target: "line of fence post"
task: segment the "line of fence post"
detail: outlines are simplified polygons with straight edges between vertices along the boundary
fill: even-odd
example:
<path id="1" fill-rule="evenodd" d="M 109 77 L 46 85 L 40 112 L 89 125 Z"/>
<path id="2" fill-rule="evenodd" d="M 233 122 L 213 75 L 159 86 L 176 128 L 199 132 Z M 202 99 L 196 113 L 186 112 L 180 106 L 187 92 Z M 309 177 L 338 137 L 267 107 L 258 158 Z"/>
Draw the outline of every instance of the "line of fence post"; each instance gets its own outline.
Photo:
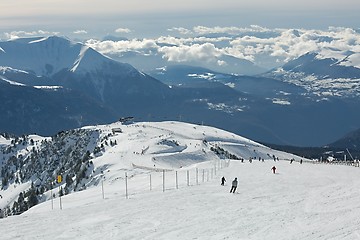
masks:
<path id="1" fill-rule="evenodd" d="M 230 163 L 230 159 L 229 161 L 223 163 L 219 161 L 219 168 L 217 168 L 218 165 L 216 161 L 214 163 L 214 167 L 212 168 L 210 173 L 210 169 L 206 169 L 207 173 L 207 181 L 209 181 L 211 175 L 211 179 L 213 179 L 221 168 L 220 167 L 229 167 Z M 127 200 L 129 198 L 128 189 L 128 175 L 126 171 L 125 174 L 125 195 Z M 166 183 L 165 168 L 162 172 L 162 191 L 165 192 L 166 188 Z M 176 189 L 179 189 L 179 186 L 178 171 L 175 171 L 175 185 Z M 187 186 L 190 186 L 190 174 L 189 170 L 186 170 L 186 176 Z M 101 181 L 102 198 L 105 199 L 104 182 L 103 178 Z M 52 188 L 50 192 L 51 196 L 51 205 L 52 211 L 54 208 L 54 201 L 53 192 Z M 151 192 L 152 190 L 152 175 L 153 174 L 149 173 L 149 188 Z M 196 168 L 196 185 L 199 185 L 199 170 L 200 169 Z M 205 182 L 205 169 L 202 169 L 202 182 Z M 59 198 L 60 209 L 62 209 L 62 200 L 60 195 Z M 359 161 L 358 164 L 357 166 L 359 166 Z"/>
<path id="2" fill-rule="evenodd" d="M 202 182 L 209 181 L 215 177 L 219 170 L 223 167 L 228 167 L 230 162 L 223 162 L 219 160 L 218 163 L 215 160 L 213 168 L 211 168 L 211 172 L 210 173 L 210 168 L 208 169 L 202 169 L 202 177 Z M 128 189 L 128 175 L 126 171 L 125 174 L 125 195 L 127 200 L 129 198 Z M 166 188 L 166 181 L 165 170 L 166 169 L 162 170 L 162 191 L 165 192 Z M 199 174 L 199 170 L 201 170 L 201 169 L 195 168 L 196 185 L 200 184 Z M 178 171 L 175 171 L 175 185 L 176 189 L 179 189 L 179 186 Z M 190 171 L 186 169 L 186 178 L 187 186 L 190 186 Z M 152 185 L 152 175 L 153 174 L 149 173 L 149 188 L 151 192 L 153 190 Z M 102 198 L 105 199 L 104 185 L 104 181 L 102 179 L 101 183 L 102 193 Z M 52 208 L 53 210 L 53 200 L 52 193 L 51 191 Z M 60 200 L 60 209 L 62 209 L 61 201 L 61 197 Z M 206 172 L 206 177 L 205 174 L 205 170 Z"/>

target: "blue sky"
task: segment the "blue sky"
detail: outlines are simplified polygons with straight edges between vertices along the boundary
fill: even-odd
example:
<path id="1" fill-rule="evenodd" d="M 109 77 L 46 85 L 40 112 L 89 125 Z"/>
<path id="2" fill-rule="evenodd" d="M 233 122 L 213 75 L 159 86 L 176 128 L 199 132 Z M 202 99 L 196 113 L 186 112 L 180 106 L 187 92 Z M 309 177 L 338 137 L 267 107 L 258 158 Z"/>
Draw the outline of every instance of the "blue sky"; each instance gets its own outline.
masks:
<path id="1" fill-rule="evenodd" d="M 64 35 L 68 35 L 73 32 L 82 30 L 90 36 L 112 35 L 117 28 L 131 29 L 131 32 L 123 32 L 122 35 L 130 35 L 130 37 L 148 37 L 165 33 L 168 28 L 175 27 L 181 27 L 190 28 L 197 25 L 210 26 L 237 26 L 244 27 L 252 25 L 258 25 L 266 27 L 301 28 L 325 28 L 332 26 L 358 28 L 360 5 L 360 0 L 345 0 L 331 3 L 327 0 L 319 0 L 315 1 L 305 0 L 296 2 L 281 0 L 271 1 L 257 0 L 247 1 L 231 0 L 214 1 L 208 0 L 193 0 L 173 1 L 155 0 L 151 1 L 139 0 L 126 1 L 112 0 L 71 0 L 14 0 L 0 2 L 0 31 L 4 32 L 15 31 L 35 31 L 39 30 L 60 32 Z"/>

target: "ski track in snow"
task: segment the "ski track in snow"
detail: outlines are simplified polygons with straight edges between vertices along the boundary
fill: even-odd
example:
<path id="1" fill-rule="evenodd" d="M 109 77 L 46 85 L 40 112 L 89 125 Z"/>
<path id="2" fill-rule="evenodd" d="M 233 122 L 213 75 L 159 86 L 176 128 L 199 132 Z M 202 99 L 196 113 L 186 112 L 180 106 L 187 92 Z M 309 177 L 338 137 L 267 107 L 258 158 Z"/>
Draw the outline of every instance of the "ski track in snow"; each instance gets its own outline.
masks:
<path id="1" fill-rule="evenodd" d="M 130 192 L 129 199 L 125 198 L 122 182 L 105 183 L 105 200 L 101 196 L 101 188 L 97 187 L 63 197 L 63 210 L 59 210 L 58 199 L 54 199 L 54 210 L 51 210 L 51 200 L 34 207 L 24 214 L 0 220 L 0 239 L 201 239 L 360 239 L 360 212 L 359 169 L 347 166 L 317 165 L 306 163 L 301 165 L 296 162 L 290 165 L 288 161 L 245 162 L 231 161 L 230 166 L 221 170 L 214 179 L 196 184 L 192 178 L 192 186 L 187 186 L 182 182 L 178 190 L 168 182 L 166 192 L 161 191 L 161 175 L 154 177 L 154 190 L 147 189 L 145 176 L 129 180 Z M 234 177 L 238 177 L 239 185 L 236 194 L 229 194 L 231 182 Z M 225 186 L 220 186 L 220 176 L 225 176 L 227 181 Z M 272 174 L 270 169 L 273 165 L 277 165 L 277 174 Z"/>

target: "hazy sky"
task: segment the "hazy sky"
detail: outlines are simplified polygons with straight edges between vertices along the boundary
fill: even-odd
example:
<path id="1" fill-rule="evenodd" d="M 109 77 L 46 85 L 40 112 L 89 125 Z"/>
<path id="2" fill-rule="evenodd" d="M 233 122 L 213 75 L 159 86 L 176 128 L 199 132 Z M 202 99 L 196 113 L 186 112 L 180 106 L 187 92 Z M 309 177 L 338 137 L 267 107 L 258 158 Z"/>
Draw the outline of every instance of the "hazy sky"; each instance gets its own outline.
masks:
<path id="1" fill-rule="evenodd" d="M 141 35 L 145 36 L 158 33 L 172 27 L 190 27 L 198 25 L 210 26 L 248 26 L 254 24 L 266 27 L 285 27 L 326 28 L 330 26 L 337 26 L 357 28 L 360 21 L 360 0 L 352 0 L 333 1 L 325 0 L 304 0 L 300 1 L 278 0 L 269 1 L 261 0 L 242 1 L 238 0 L 224 0 L 220 1 L 206 0 L 188 0 L 176 1 L 154 0 L 150 1 L 140 0 L 123 1 L 119 0 L 0 0 L 0 31 L 4 32 L 15 31 L 35 31 L 39 30 L 61 32 L 61 33 L 74 32 L 96 35 L 112 34 L 117 28 L 132 29 L 127 34 Z"/>

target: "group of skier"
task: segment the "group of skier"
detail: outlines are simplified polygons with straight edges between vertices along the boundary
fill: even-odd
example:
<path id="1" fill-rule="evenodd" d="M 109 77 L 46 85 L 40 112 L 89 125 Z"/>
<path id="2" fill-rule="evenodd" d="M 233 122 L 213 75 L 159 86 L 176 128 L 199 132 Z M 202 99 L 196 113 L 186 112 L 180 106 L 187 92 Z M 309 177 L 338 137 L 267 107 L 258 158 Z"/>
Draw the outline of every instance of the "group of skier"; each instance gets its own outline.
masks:
<path id="1" fill-rule="evenodd" d="M 236 177 L 232 182 L 232 186 L 230 192 L 231 193 L 235 193 L 237 186 L 238 182 Z M 225 177 L 223 176 L 221 179 L 221 184 L 223 187 L 226 181 Z"/>
<path id="2" fill-rule="evenodd" d="M 230 191 L 230 193 L 235 193 L 238 183 L 238 181 L 236 177 L 235 177 L 233 181 L 232 180 L 232 185 Z M 221 185 L 224 186 L 226 181 L 225 177 L 223 176 L 221 179 Z M 276 172 L 276 168 L 274 165 L 271 169 L 274 175 Z"/>

